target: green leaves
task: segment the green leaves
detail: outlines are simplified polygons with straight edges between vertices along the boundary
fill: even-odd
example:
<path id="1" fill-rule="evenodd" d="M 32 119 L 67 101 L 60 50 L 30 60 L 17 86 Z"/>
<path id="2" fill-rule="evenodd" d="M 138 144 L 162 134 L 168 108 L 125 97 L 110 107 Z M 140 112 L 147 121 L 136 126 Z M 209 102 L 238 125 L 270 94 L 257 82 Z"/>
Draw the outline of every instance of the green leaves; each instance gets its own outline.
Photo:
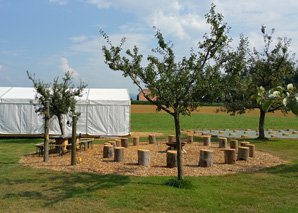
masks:
<path id="1" fill-rule="evenodd" d="M 61 120 L 62 120 L 62 115 L 67 114 L 70 116 L 77 115 L 79 117 L 80 113 L 75 111 L 76 100 L 75 97 L 81 97 L 83 94 L 83 89 L 87 87 L 87 84 L 83 82 L 80 82 L 80 86 L 76 87 L 72 83 L 72 77 L 70 72 L 65 73 L 65 75 L 62 79 L 62 83 L 59 83 L 59 77 L 54 78 L 53 83 L 45 83 L 39 79 L 36 79 L 34 74 L 33 76 L 27 71 L 28 78 L 32 81 L 37 93 L 35 99 L 39 103 L 35 105 L 37 113 L 43 113 L 45 109 L 45 101 L 50 100 L 50 117 L 57 116 L 61 131 L 62 136 L 64 131 Z"/>

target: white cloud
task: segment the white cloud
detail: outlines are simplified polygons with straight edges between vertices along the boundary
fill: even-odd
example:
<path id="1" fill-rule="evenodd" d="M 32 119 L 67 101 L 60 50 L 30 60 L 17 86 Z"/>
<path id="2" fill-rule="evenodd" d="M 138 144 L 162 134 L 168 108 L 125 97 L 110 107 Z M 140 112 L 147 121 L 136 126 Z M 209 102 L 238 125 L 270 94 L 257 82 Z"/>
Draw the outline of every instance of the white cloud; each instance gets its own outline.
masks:
<path id="1" fill-rule="evenodd" d="M 204 7 L 205 3 L 200 4 L 200 7 L 197 6 L 197 2 L 193 0 L 191 1 L 167 0 L 160 0 L 142 1 L 141 5 L 139 0 L 89 0 L 87 2 L 96 6 L 101 9 L 106 8 L 112 8 L 120 10 L 124 12 L 132 13 L 136 15 L 138 19 L 134 22 L 137 26 L 140 22 L 150 27 L 155 26 L 159 29 L 165 34 L 173 36 L 180 39 L 189 38 L 191 33 L 201 31 L 202 35 L 206 27 L 204 18 L 203 17 L 206 12 L 208 12 L 211 3 L 208 3 L 209 7 Z M 202 7 L 208 10 L 202 13 L 198 13 L 197 10 L 202 10 Z M 133 24 L 128 25 L 133 27 Z"/>
<path id="2" fill-rule="evenodd" d="M 2 71 L 3 67 L 0 63 L 0 73 Z"/>
<path id="3" fill-rule="evenodd" d="M 110 8 L 110 7 L 112 3 L 110 1 L 106 0 L 87 0 L 87 2 L 91 4 L 95 4 L 98 8 L 102 9 L 103 8 Z"/>
<path id="4" fill-rule="evenodd" d="M 61 65 L 60 67 L 63 72 L 68 72 L 68 71 L 72 73 L 73 77 L 75 77 L 79 76 L 79 73 L 74 70 L 74 69 L 69 66 L 68 61 L 67 59 L 62 57 L 61 60 Z"/>
<path id="5" fill-rule="evenodd" d="M 82 35 L 80 36 L 68 38 L 73 42 L 82 42 L 86 40 L 88 38 L 84 35 Z"/>
<path id="6" fill-rule="evenodd" d="M 66 5 L 68 2 L 68 0 L 49 0 L 50 3 L 58 3 L 60 5 Z"/>

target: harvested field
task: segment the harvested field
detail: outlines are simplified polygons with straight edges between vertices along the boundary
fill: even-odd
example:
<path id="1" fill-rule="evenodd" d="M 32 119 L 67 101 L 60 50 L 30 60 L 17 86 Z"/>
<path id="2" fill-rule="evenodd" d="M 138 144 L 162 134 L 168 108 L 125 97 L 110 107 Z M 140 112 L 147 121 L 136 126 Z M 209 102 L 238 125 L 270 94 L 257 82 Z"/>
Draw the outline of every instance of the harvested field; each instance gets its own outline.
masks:
<path id="1" fill-rule="evenodd" d="M 177 168 L 166 168 L 166 150 L 167 148 L 166 141 L 159 141 L 159 145 L 154 145 L 147 142 L 140 142 L 140 146 L 133 146 L 130 142 L 130 146 L 124 150 L 125 162 L 116 163 L 111 159 L 103 158 L 103 145 L 96 144 L 93 149 L 89 149 L 81 153 L 77 151 L 77 160 L 79 157 L 83 160 L 75 166 L 70 166 L 71 158 L 70 153 L 67 153 L 60 157 L 56 154 L 51 154 L 48 162 L 43 162 L 43 158 L 34 153 L 23 157 L 19 162 L 25 165 L 40 168 L 53 169 L 51 170 L 70 172 L 84 172 L 98 174 L 102 175 L 107 174 L 122 175 L 145 176 L 177 176 Z M 224 164 L 224 153 L 217 143 L 213 143 L 211 147 L 207 148 L 213 151 L 213 166 L 210 168 L 206 168 L 198 167 L 199 155 L 200 149 L 207 149 L 201 142 L 195 142 L 191 144 L 186 144 L 185 149 L 187 153 L 183 153 L 184 174 L 187 176 L 199 176 L 222 175 L 241 172 L 250 172 L 258 170 L 262 168 L 275 166 L 287 162 L 268 153 L 261 152 L 256 150 L 254 159 L 250 157 L 248 161 L 237 161 L 236 164 Z M 137 152 L 138 149 L 146 149 L 150 150 L 151 166 L 139 166 Z"/>
<path id="2" fill-rule="evenodd" d="M 131 113 L 167 113 L 163 111 L 158 112 L 156 111 L 156 107 L 152 105 L 131 105 Z M 225 112 L 220 112 L 216 113 L 217 109 L 221 109 L 218 107 L 205 106 L 203 107 L 199 107 L 198 110 L 193 112 L 194 113 L 203 114 L 228 114 Z M 273 113 L 266 113 L 266 116 L 284 116 L 284 115 L 281 111 L 277 111 Z M 244 114 L 242 115 L 259 115 L 259 110 L 252 110 L 248 111 Z M 288 113 L 287 116 L 295 117 L 296 116 L 292 113 Z"/>

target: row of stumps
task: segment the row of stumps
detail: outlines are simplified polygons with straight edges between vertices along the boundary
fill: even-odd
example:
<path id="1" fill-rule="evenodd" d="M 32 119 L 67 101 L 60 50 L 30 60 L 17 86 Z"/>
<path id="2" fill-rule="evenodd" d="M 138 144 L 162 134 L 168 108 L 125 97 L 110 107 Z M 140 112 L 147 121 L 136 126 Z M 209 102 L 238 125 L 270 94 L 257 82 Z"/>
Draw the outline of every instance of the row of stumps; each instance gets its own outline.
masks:
<path id="1" fill-rule="evenodd" d="M 129 146 L 128 138 L 120 138 L 122 139 L 117 139 L 114 141 L 110 141 L 109 143 L 105 143 L 104 145 L 103 152 L 103 158 L 113 158 L 113 154 L 114 156 L 114 162 L 124 162 L 124 152 L 125 148 L 128 148 Z M 146 149 L 139 149 L 138 152 L 138 165 L 145 166 L 150 165 L 150 151 Z M 156 140 L 154 135 L 149 135 L 149 144 L 155 144 Z M 139 143 L 139 137 L 133 137 L 133 145 L 138 147 Z"/>
<path id="2" fill-rule="evenodd" d="M 248 161 L 250 157 L 254 157 L 255 149 L 255 145 L 251 144 L 247 141 L 241 142 L 239 148 L 238 145 L 238 140 L 230 140 L 230 148 L 228 148 L 227 140 L 228 139 L 224 137 L 220 137 L 218 138 L 219 148 L 224 148 L 220 151 L 224 151 L 225 164 L 235 164 L 237 159 L 239 161 L 241 160 Z M 213 163 L 213 151 L 208 149 L 201 149 L 200 152 L 199 166 L 202 167 L 212 167 Z M 204 144 L 204 146 L 211 146 L 211 136 L 203 136 Z"/>
<path id="3" fill-rule="evenodd" d="M 255 150 L 255 146 L 249 142 L 241 142 L 238 148 L 238 140 L 230 140 L 230 147 L 228 147 L 228 142 L 227 138 L 223 137 L 219 137 L 218 140 L 219 148 L 224 148 L 220 151 L 224 151 L 225 164 L 235 164 L 237 160 L 241 160 L 248 161 L 250 157 L 254 157 Z M 103 153 L 103 158 L 114 158 L 114 162 L 124 162 L 124 152 L 125 148 L 129 147 L 128 138 L 121 138 L 114 141 L 110 141 L 104 144 Z M 209 149 L 200 150 L 199 162 L 198 167 L 213 167 L 213 151 Z M 146 149 L 138 149 L 138 165 L 145 166 L 150 165 L 150 150 Z M 167 167 L 172 168 L 177 166 L 177 151 L 169 149 L 167 152 L 167 158 L 166 156 L 167 163 Z M 204 135 L 203 138 L 203 145 L 207 147 L 211 146 L 211 135 Z M 154 135 L 148 135 L 149 144 L 157 144 L 157 142 Z M 139 137 L 133 137 L 133 145 L 138 147 L 139 143 Z M 193 143 L 193 135 L 187 135 L 187 143 Z M 174 142 L 174 135 L 168 135 L 168 142 Z"/>
<path id="4" fill-rule="evenodd" d="M 109 143 L 105 143 L 103 149 L 103 158 L 113 158 L 113 154 L 114 156 L 114 162 L 124 162 L 124 150 L 129 147 L 128 138 L 120 138 L 122 139 L 117 139 L 114 141 L 109 141 Z M 150 150 L 146 149 L 138 149 L 138 165 L 145 166 L 151 165 L 150 164 Z M 171 168 L 176 167 L 177 167 L 177 151 L 175 150 L 168 150 L 167 153 L 167 166 Z M 156 139 L 155 135 L 150 135 L 148 136 L 149 144 L 153 144 L 157 145 L 159 143 Z M 133 145 L 138 147 L 139 143 L 139 137 L 133 137 Z M 170 135 L 169 138 L 169 142 L 173 142 L 174 140 L 174 135 Z"/>

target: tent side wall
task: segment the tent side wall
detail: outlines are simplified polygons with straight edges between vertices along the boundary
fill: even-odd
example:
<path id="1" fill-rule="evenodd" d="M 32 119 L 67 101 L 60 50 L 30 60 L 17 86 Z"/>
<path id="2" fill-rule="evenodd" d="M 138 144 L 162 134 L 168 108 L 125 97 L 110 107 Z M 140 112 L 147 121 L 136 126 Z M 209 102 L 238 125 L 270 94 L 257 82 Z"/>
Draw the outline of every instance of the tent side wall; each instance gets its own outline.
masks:
<path id="1" fill-rule="evenodd" d="M 122 136 L 130 134 L 130 100 L 126 101 L 123 100 L 102 102 L 96 101 L 80 101 L 80 104 L 76 104 L 77 111 L 81 112 L 77 125 L 77 132 L 78 134 L 94 136 Z M 25 136 L 33 136 L 43 134 L 44 130 L 44 123 L 43 116 L 35 113 L 34 105 L 28 101 L 15 102 L 11 99 L 6 100 L 0 99 L 0 136 L 11 135 L 18 136 L 16 135 Z M 57 119 L 55 117 L 50 120 L 50 134 L 55 135 L 61 135 Z M 66 134 L 71 136 L 71 128 L 66 125 L 67 121 L 72 119 L 66 115 L 64 118 L 64 125 Z"/>

